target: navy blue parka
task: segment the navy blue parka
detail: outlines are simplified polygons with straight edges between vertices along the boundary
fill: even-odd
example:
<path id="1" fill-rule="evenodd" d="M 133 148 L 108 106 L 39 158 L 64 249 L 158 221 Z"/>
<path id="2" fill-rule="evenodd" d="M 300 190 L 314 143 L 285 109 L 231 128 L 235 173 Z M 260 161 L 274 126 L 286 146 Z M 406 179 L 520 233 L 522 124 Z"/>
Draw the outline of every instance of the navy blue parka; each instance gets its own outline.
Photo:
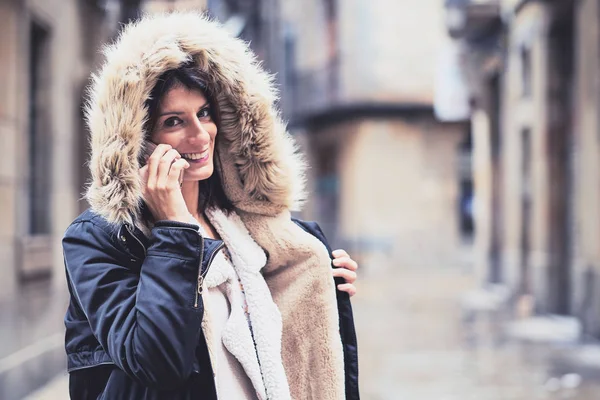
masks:
<path id="1" fill-rule="evenodd" d="M 125 224 L 118 227 L 108 224 L 104 218 L 88 210 L 78 217 L 67 230 L 63 240 L 66 272 L 71 301 L 65 317 L 66 333 L 66 348 L 70 378 L 70 395 L 72 399 L 217 399 L 211 364 L 201 326 L 203 307 L 199 278 L 207 273 L 213 258 L 222 247 L 222 241 L 202 237 L 198 232 L 198 226 L 171 221 L 162 221 L 155 224 L 149 239 L 138 230 Z M 343 344 L 347 399 L 359 399 L 357 347 L 352 311 L 348 294 L 337 290 L 337 296 L 341 339 Z M 316 223 L 294 220 L 298 225 L 321 240 L 331 250 L 322 232 Z"/>

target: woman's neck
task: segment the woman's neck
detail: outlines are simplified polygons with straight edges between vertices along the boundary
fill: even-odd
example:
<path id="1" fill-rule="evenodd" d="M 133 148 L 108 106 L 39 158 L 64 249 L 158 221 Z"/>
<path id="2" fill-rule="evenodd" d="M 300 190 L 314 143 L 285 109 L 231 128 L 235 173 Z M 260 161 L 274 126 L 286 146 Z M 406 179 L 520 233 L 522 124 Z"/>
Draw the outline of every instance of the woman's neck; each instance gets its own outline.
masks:
<path id="1" fill-rule="evenodd" d="M 208 219 L 204 215 L 203 211 L 199 210 L 199 181 L 184 181 L 181 189 L 187 208 L 190 213 L 200 224 L 206 233 L 210 238 L 216 239 L 220 238 L 218 234 Z"/>
<path id="2" fill-rule="evenodd" d="M 199 210 L 199 181 L 184 181 L 181 188 L 182 194 L 188 210 L 194 218 L 198 219 L 198 217 L 201 217 Z"/>

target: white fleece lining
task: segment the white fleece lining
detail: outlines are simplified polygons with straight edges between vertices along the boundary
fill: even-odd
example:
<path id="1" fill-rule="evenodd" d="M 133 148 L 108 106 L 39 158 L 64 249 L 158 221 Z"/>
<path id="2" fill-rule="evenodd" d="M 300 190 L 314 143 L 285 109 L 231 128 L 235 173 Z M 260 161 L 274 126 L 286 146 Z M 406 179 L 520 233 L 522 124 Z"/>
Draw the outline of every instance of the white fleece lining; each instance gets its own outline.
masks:
<path id="1" fill-rule="evenodd" d="M 244 224 L 237 214 L 233 212 L 228 216 L 220 210 L 211 209 L 205 213 L 225 243 L 231 255 L 231 261 L 239 276 L 244 288 L 255 342 L 267 399 L 274 400 L 284 400 L 291 399 L 287 378 L 284 368 L 281 353 L 282 327 L 282 319 L 278 307 L 274 302 L 261 270 L 266 264 L 266 255 L 260 246 L 253 240 Z M 239 339 L 233 335 L 234 331 L 230 332 L 227 328 L 224 333 L 223 342 L 230 352 L 235 356 L 247 353 L 248 349 L 240 349 Z M 240 312 L 244 318 L 243 322 L 247 326 L 245 316 L 240 308 Z M 251 374 L 247 372 L 254 384 L 254 380 Z M 243 366 L 242 359 L 237 358 Z"/>
<path id="2" fill-rule="evenodd" d="M 236 358 L 252 383 L 259 400 L 263 400 L 267 398 L 260 367 L 249 326 L 243 308 L 243 296 L 234 267 L 225 259 L 221 251 L 216 257 L 206 278 L 206 286 L 210 289 L 214 288 L 222 293 L 229 302 L 230 313 L 221 334 L 221 341 L 229 353 Z M 217 370 L 221 369 L 217 365 Z"/>

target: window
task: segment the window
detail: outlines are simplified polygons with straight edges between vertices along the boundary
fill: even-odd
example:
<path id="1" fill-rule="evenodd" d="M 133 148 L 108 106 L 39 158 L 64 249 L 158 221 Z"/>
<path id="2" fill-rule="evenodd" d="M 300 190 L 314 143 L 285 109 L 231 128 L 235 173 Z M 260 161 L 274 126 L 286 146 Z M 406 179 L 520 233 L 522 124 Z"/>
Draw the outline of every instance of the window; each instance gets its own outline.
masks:
<path id="1" fill-rule="evenodd" d="M 29 88 L 29 101 L 28 164 L 29 178 L 28 182 L 29 210 L 29 220 L 28 233 L 31 235 L 50 234 L 50 198 L 51 168 L 51 139 L 49 115 L 50 102 L 49 97 L 49 65 L 51 65 L 49 58 L 49 32 L 36 22 L 32 22 L 30 28 Z"/>
<path id="2" fill-rule="evenodd" d="M 532 93 L 532 70 L 531 49 L 526 47 L 522 47 L 520 56 L 521 60 L 521 77 L 522 97 L 527 98 L 531 97 Z"/>
<path id="3" fill-rule="evenodd" d="M 459 146 L 458 153 L 458 158 L 459 166 L 458 170 L 459 186 L 459 216 L 460 232 L 463 239 L 468 240 L 472 240 L 475 228 L 474 221 L 474 193 L 472 171 L 472 138 L 470 128 Z"/>
<path id="4" fill-rule="evenodd" d="M 522 274 L 521 285 L 521 289 L 522 293 L 531 293 L 531 278 L 530 261 L 531 239 L 532 204 L 531 193 L 532 186 L 531 177 L 531 158 L 532 154 L 531 133 L 530 128 L 524 128 L 521 132 L 521 171 L 522 175 L 521 194 L 521 269 Z"/>

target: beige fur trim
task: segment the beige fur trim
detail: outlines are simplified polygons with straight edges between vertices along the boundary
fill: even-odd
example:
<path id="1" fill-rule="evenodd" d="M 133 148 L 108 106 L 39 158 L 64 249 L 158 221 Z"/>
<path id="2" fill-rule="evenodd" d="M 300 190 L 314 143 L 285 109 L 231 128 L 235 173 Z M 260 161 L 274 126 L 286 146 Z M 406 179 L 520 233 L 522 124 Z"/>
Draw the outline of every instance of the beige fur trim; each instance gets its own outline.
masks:
<path id="1" fill-rule="evenodd" d="M 334 283 L 331 274 L 330 258 L 324 245 L 316 238 L 303 230 L 292 221 L 287 211 L 273 217 L 262 216 L 257 214 L 238 212 L 241 218 L 253 238 L 269 255 L 268 262 L 262 272 L 271 291 L 273 299 L 280 310 L 283 322 L 282 338 L 282 356 L 293 399 L 340 400 L 345 398 L 343 349 L 340 338 Z"/>

